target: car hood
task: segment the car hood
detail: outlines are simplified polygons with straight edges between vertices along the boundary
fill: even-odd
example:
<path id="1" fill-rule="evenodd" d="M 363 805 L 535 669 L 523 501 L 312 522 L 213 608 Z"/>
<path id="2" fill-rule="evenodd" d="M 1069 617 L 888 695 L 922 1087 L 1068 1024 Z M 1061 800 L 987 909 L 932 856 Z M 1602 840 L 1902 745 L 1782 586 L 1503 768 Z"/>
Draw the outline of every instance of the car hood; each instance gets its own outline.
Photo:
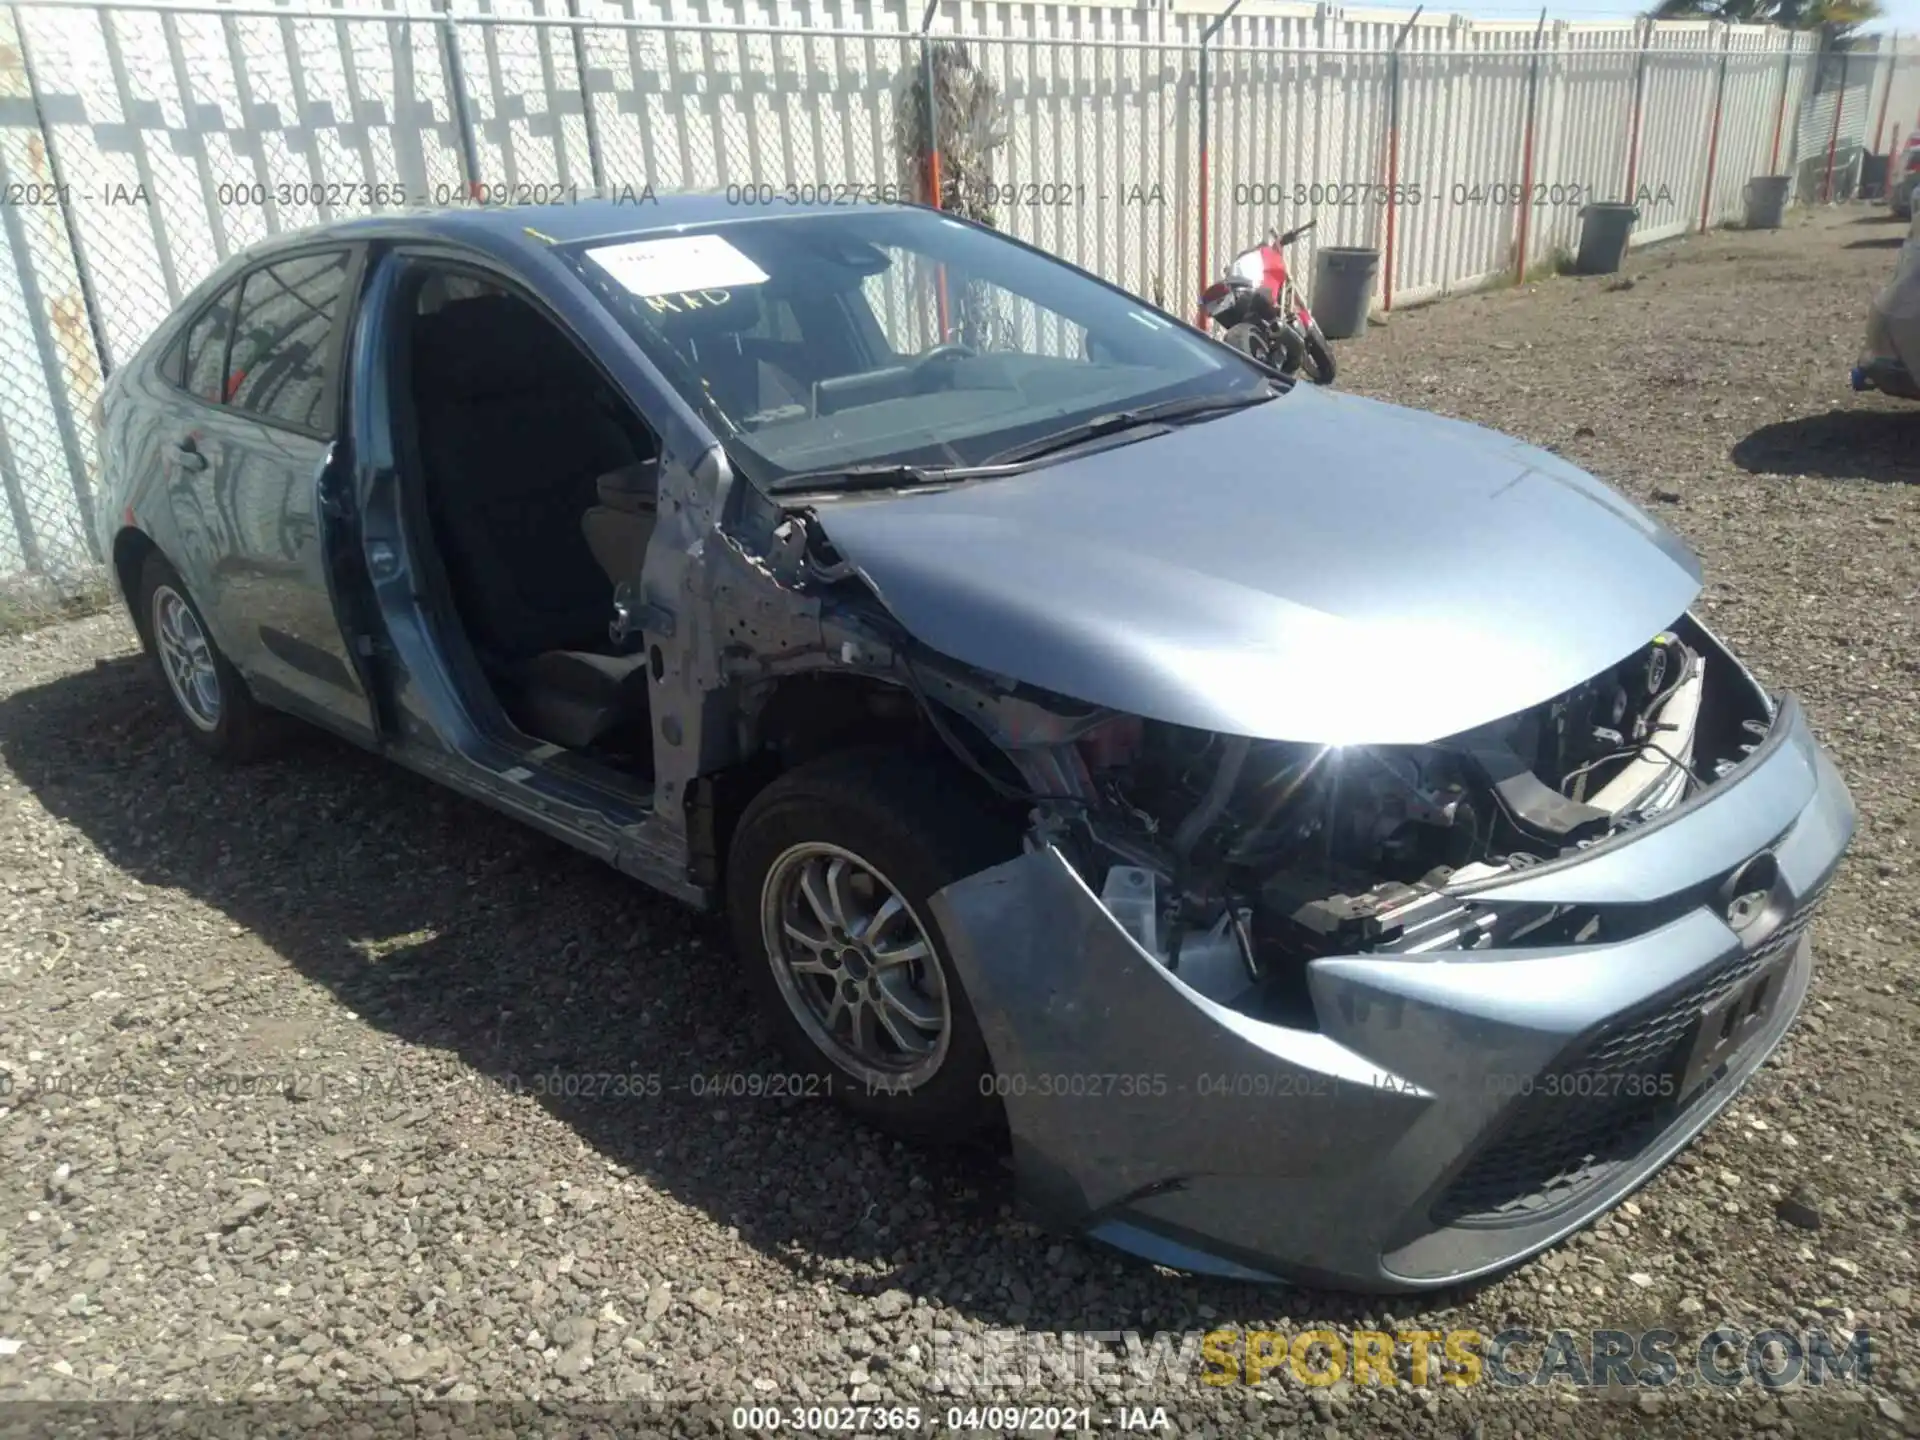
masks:
<path id="1" fill-rule="evenodd" d="M 1623 497 L 1550 453 L 1470 424 L 1300 384 L 1284 398 L 1117 448 L 947 490 L 825 502 L 816 511 L 830 539 L 915 639 L 959 661 L 1092 703 L 1173 723 L 1252 737 L 1333 744 L 1429 742 L 1549 699 L 1618 661 L 1682 615 L 1701 585 L 1698 561 L 1669 531 Z"/>

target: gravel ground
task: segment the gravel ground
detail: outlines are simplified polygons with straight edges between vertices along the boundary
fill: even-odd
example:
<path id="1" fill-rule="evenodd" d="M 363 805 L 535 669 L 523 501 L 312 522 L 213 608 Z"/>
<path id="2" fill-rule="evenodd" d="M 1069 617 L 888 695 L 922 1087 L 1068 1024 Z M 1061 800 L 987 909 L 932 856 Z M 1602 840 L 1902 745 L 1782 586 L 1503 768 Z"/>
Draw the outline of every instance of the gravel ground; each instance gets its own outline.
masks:
<path id="1" fill-rule="evenodd" d="M 624 1428 L 725 1429 L 731 1405 L 901 1399 L 940 1408 L 946 1335 L 1102 1330 L 1533 1327 L 1869 1326 L 1879 1346 L 1871 1387 L 1636 1398 L 1569 1391 L 1306 1389 L 1290 1378 L 1219 1389 L 1175 1379 L 1046 1381 L 1010 1397 L 1094 1405 L 1096 1428 L 1122 1397 L 1160 1405 L 1183 1434 L 1774 1434 L 1897 1433 L 1920 1409 L 1913 1215 L 1920 1196 L 1909 1104 L 1920 893 L 1920 763 L 1911 723 L 1920 682 L 1920 411 L 1845 391 L 1866 301 L 1891 267 L 1893 226 L 1844 210 L 1768 234 L 1680 242 L 1632 257 L 1626 279 L 1554 280 L 1405 313 L 1340 351 L 1351 389 L 1488 423 L 1555 449 L 1647 502 L 1706 558 L 1705 613 L 1770 683 L 1800 695 L 1856 793 L 1862 832 L 1814 931 L 1821 959 L 1807 1013 L 1778 1057 L 1703 1138 L 1614 1217 L 1495 1283 L 1445 1296 L 1392 1301 L 1194 1281 L 1036 1232 L 1018 1219 L 997 1157 L 903 1150 L 819 1105 L 698 1096 L 699 1076 L 761 1068 L 767 1040 L 742 1013 L 718 929 L 553 842 L 318 736 L 251 770 L 211 768 L 178 735 L 117 614 L 0 641 L 0 1064 L 18 1080 L 0 1115 L 0 1399 L 303 1400 L 322 1418 L 368 1420 L 367 1402 L 539 1400 L 560 1407 L 646 1399 L 677 1403 L 608 1413 Z M 542 1075 L 658 1075 L 657 1096 L 537 1094 Z M 40 1086 L 50 1071 L 85 1077 L 70 1094 Z"/>

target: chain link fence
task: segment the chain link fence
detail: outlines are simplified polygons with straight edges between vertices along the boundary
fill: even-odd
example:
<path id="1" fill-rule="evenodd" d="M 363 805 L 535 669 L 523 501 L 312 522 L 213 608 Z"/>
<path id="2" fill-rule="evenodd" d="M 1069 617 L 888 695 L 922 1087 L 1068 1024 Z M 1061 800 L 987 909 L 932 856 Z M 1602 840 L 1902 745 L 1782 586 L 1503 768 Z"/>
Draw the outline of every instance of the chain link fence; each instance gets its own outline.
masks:
<path id="1" fill-rule="evenodd" d="M 1891 41 L 1821 56 L 1808 36 L 1713 24 L 1514 25 L 1425 16 L 1407 24 L 1252 0 L 1215 28 L 1203 92 L 1200 52 L 1211 14 L 1068 3 L 906 10 L 909 0 L 866 0 L 855 29 L 831 0 L 779 0 L 779 25 L 712 21 L 707 0 L 464 0 L 462 8 L 132 0 L 103 5 L 32 0 L 0 7 L 0 323 L 11 342 L 0 361 L 0 628 L 99 592 L 91 513 L 96 458 L 90 414 L 105 379 L 213 266 L 261 237 L 358 213 L 420 205 L 572 202 L 599 193 L 637 206 L 669 190 L 721 190 L 745 208 L 799 196 L 924 198 L 930 166 L 903 109 L 928 60 L 929 34 L 992 100 L 966 141 L 970 194 L 998 226 L 1182 315 L 1229 256 L 1277 227 L 1317 222 L 1294 258 L 1304 276 L 1321 243 L 1384 249 L 1379 301 L 1391 305 L 1441 295 L 1552 260 L 1574 245 L 1584 204 L 1626 199 L 1642 209 L 1636 244 L 1735 218 L 1749 176 L 1792 170 L 1802 200 L 1849 194 L 1869 146 L 1896 146 L 1919 116 L 1920 84 Z"/>

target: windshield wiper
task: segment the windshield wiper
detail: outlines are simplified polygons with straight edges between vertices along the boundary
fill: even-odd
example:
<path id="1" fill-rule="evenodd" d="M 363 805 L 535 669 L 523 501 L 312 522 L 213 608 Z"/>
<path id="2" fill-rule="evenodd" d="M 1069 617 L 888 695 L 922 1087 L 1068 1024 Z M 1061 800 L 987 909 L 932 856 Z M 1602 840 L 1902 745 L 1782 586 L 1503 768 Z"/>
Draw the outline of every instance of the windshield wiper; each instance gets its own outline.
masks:
<path id="1" fill-rule="evenodd" d="M 1250 407 L 1287 392 L 1264 386 L 1252 394 L 1212 395 L 1181 398 L 1109 413 L 997 453 L 975 465 L 923 466 L 900 462 L 864 462 L 787 474 L 770 479 L 762 488 L 775 495 L 812 491 L 847 493 L 861 491 L 903 489 L 1012 474 L 1023 468 L 1024 462 L 1096 439 L 1134 429 L 1152 428 L 1153 433 L 1164 433 L 1176 421 Z"/>
<path id="2" fill-rule="evenodd" d="M 844 492 L 907 488 L 996 473 L 996 467 L 922 466 L 896 462 L 871 462 L 792 473 L 772 478 L 763 487 L 768 494 L 779 494 L 812 491 Z"/>
<path id="3" fill-rule="evenodd" d="M 989 458 L 989 465 L 1011 464 L 1033 459 L 1101 437 L 1148 426 L 1165 427 L 1167 423 L 1261 404 L 1285 392 L 1264 385 L 1254 394 L 1207 395 L 1181 398 L 1099 415 L 1080 423 L 1003 450 Z"/>

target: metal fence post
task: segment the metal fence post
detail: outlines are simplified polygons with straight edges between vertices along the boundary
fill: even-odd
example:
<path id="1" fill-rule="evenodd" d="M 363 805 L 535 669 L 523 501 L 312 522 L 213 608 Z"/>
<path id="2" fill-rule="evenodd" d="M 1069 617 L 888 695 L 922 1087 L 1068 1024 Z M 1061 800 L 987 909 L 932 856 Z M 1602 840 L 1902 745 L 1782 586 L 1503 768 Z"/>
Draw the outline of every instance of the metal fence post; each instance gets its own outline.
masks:
<path id="1" fill-rule="evenodd" d="M 440 28 L 449 99 L 458 135 L 463 179 L 469 198 L 477 198 L 480 179 L 480 168 L 467 91 L 465 71 L 456 29 L 458 22 L 451 9 L 451 0 L 437 0 L 436 25 Z"/>
<path id="2" fill-rule="evenodd" d="M 4 207 L 10 246 L 16 255 L 21 298 L 32 326 L 78 512 L 79 524 L 89 553 L 96 562 L 102 560 L 90 521 L 93 505 L 81 437 L 73 415 L 61 355 L 76 337 L 60 321 L 59 308 L 44 305 L 23 228 L 18 219 L 19 206 Z M 27 82 L 31 107 L 56 196 L 66 244 L 72 261 L 99 384 L 104 385 L 112 361 L 101 326 L 101 309 L 93 285 L 52 131 L 47 122 L 26 28 L 18 6 L 11 7 L 21 68 Z M 25 556 L 31 532 L 20 532 Z"/>
<path id="3" fill-rule="evenodd" d="M 30 104 L 47 160 L 49 177 L 62 200 L 59 209 L 96 352 L 103 381 L 113 370 L 114 360 L 101 324 L 101 309 L 94 287 L 85 249 L 79 234 L 59 153 L 51 129 L 46 123 L 39 82 L 31 57 L 26 28 L 18 4 L 11 8 L 19 50 L 21 68 L 28 85 Z"/>
<path id="4" fill-rule="evenodd" d="M 1773 176 L 1778 174 L 1779 154 L 1793 59 L 1796 52 L 1797 36 L 1789 31 L 1785 38 L 1779 92 L 1768 173 Z"/>
<path id="5" fill-rule="evenodd" d="M 930 28 L 936 16 L 939 0 L 928 0 L 923 16 L 920 37 L 927 130 L 926 179 L 931 207 L 937 211 L 943 209 L 939 138 L 937 130 L 938 108 L 931 44 Z M 939 343 L 946 344 L 953 333 L 947 272 L 944 263 L 939 263 L 935 272 L 936 317 Z"/>
<path id="6" fill-rule="evenodd" d="M 576 23 L 570 27 L 580 95 L 583 108 L 583 125 L 588 151 L 590 174 L 596 193 L 604 194 L 607 189 L 598 125 L 590 88 L 584 25 Z M 568 15 L 577 22 L 581 19 L 580 0 L 567 0 Z"/>
<path id="7" fill-rule="evenodd" d="M 1881 94 L 1878 115 L 1874 130 L 1874 153 L 1878 153 L 1881 142 L 1884 138 L 1886 114 L 1891 93 L 1897 78 L 1898 31 L 1890 37 L 1888 52 L 1888 65 L 1886 82 Z M 1892 178 L 1889 168 L 1888 184 Z"/>
<path id="8" fill-rule="evenodd" d="M 1820 181 L 1820 205 L 1830 205 L 1834 200 L 1834 157 L 1839 149 L 1839 118 L 1847 106 L 1847 68 L 1853 56 L 1845 49 L 1839 52 L 1839 89 L 1834 97 L 1834 127 L 1826 137 L 1826 177 Z"/>
<path id="9" fill-rule="evenodd" d="M 1724 90 L 1731 43 L 1731 26 L 1723 29 L 1722 51 L 1718 68 L 1712 108 L 1707 156 L 1699 225 L 1699 233 L 1707 233 L 1715 171 L 1723 105 Z"/>
<path id="10" fill-rule="evenodd" d="M 1199 187 L 1198 208 L 1198 285 L 1203 291 L 1207 284 L 1210 243 L 1209 227 L 1211 182 L 1209 149 L 1210 137 L 1210 43 L 1243 0 L 1231 0 L 1227 8 L 1203 29 L 1199 45 L 1198 76 L 1199 117 L 1198 170 Z M 1196 324 L 1203 330 L 1207 327 L 1204 308 L 1196 311 Z"/>
<path id="11" fill-rule="evenodd" d="M 1638 171 L 1646 74 L 1649 50 L 1655 21 L 1642 20 L 1637 23 L 1640 31 L 1640 43 L 1636 57 L 1631 103 L 1627 168 L 1623 203 L 1633 204 Z"/>
<path id="12" fill-rule="evenodd" d="M 1388 105 L 1385 234 L 1383 260 L 1383 311 L 1392 310 L 1396 229 L 1400 122 L 1400 65 L 1401 47 L 1424 8 L 1423 4 L 1417 6 L 1396 37 L 1388 58 Z"/>
<path id="13" fill-rule="evenodd" d="M 1842 48 L 1839 53 L 1841 58 L 1840 78 L 1837 92 L 1821 191 L 1821 204 L 1832 202 L 1832 186 L 1837 148 L 1837 144 L 1846 97 L 1849 51 Z"/>
<path id="14" fill-rule="evenodd" d="M 1522 185 L 1517 207 L 1517 246 L 1515 262 L 1515 278 L 1517 283 L 1524 282 L 1529 244 L 1539 64 L 1547 12 L 1543 6 L 1537 26 L 1529 62 L 1526 101 L 1524 111 Z"/>
<path id="15" fill-rule="evenodd" d="M 927 151 L 924 161 L 929 203 L 934 210 L 942 210 L 940 150 L 937 128 L 938 114 L 931 47 L 930 28 L 935 18 L 939 0 L 927 0 L 920 32 L 920 42 L 927 128 Z M 942 328 L 944 333 L 945 325 L 943 317 Z"/>

